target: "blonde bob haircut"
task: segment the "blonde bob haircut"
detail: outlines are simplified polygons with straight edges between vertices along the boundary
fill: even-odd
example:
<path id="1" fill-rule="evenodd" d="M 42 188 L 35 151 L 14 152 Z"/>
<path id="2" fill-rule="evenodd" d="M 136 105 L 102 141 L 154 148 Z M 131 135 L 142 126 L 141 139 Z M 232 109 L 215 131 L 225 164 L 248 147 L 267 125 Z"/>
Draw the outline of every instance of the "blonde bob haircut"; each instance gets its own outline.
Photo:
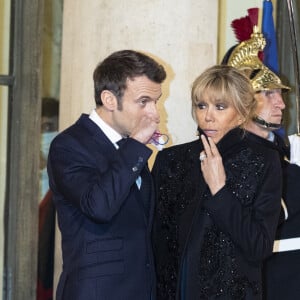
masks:
<path id="1" fill-rule="evenodd" d="M 242 72 L 235 68 L 227 65 L 215 65 L 205 70 L 201 75 L 197 77 L 193 83 L 191 92 L 192 106 L 192 115 L 195 121 L 195 111 L 197 108 L 198 104 L 208 99 L 214 103 L 222 101 L 224 104 L 231 105 L 235 108 L 243 121 L 244 122 L 239 126 L 243 128 L 255 115 L 256 102 L 252 85 L 249 79 Z"/>

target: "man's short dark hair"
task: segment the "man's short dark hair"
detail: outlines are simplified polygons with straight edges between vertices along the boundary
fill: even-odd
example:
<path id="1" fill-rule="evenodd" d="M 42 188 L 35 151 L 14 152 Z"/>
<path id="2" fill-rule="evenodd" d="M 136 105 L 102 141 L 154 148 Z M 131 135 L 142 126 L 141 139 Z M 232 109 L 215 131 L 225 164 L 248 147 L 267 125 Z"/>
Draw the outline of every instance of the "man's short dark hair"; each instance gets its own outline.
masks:
<path id="1" fill-rule="evenodd" d="M 166 73 L 163 66 L 159 64 L 152 58 L 142 53 L 131 50 L 121 50 L 113 53 L 97 65 L 97 66 L 93 73 L 94 85 L 94 97 L 97 106 L 101 106 L 102 103 L 100 95 L 103 90 L 109 90 L 117 97 L 119 104 L 126 88 L 126 83 L 127 79 L 133 79 L 139 76 L 145 76 L 152 81 L 158 83 L 162 83 L 166 77 Z"/>

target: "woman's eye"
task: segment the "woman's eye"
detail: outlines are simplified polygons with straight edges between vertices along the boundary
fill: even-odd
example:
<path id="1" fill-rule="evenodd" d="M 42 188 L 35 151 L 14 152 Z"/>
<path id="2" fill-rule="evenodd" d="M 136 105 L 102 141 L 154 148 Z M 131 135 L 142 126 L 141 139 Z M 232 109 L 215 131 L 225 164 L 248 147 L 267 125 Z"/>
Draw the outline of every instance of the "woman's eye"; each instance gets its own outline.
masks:
<path id="1" fill-rule="evenodd" d="M 219 110 L 223 110 L 227 107 L 223 104 L 216 104 L 216 108 Z"/>
<path id="2" fill-rule="evenodd" d="M 198 107 L 196 108 L 203 109 L 207 106 L 203 103 L 199 103 L 196 105 Z"/>

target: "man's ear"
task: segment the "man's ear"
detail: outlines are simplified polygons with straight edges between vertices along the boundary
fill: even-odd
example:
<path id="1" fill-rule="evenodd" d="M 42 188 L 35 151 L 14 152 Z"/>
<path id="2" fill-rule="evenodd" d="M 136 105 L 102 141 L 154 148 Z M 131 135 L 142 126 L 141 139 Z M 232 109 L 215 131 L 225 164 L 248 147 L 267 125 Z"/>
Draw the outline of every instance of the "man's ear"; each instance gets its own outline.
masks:
<path id="1" fill-rule="evenodd" d="M 101 94 L 101 98 L 103 105 L 107 110 L 112 111 L 116 110 L 118 106 L 117 99 L 116 97 L 111 91 L 107 90 L 103 90 Z"/>

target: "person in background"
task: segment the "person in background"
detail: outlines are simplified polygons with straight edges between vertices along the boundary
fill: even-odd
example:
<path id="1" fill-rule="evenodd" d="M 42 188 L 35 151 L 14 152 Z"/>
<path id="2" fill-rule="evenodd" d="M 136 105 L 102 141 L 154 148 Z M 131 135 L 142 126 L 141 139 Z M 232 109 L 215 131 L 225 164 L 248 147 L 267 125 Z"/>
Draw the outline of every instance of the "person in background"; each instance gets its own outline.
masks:
<path id="1" fill-rule="evenodd" d="M 282 211 L 283 216 L 277 230 L 273 250 L 273 255 L 266 260 L 263 271 L 264 287 L 264 299 L 273 300 L 293 300 L 300 296 L 300 274 L 299 270 L 300 262 L 300 189 L 299 185 L 300 175 L 300 166 L 289 163 L 290 153 L 290 148 L 278 133 L 277 130 L 281 125 L 282 113 L 285 107 L 282 97 L 282 92 L 286 92 L 286 87 L 282 86 L 276 87 L 265 87 L 256 93 L 256 98 L 258 102 L 257 119 L 248 130 L 268 140 L 279 152 L 282 160 L 283 176 Z"/>
<path id="2" fill-rule="evenodd" d="M 300 297 L 300 274 L 299 270 L 300 262 L 300 185 L 300 166 L 290 162 L 290 147 L 287 140 L 286 142 L 277 130 L 282 126 L 282 118 L 285 104 L 281 95 L 291 89 L 287 86 L 282 84 L 280 78 L 263 64 L 258 65 L 253 63 L 253 57 L 258 58 L 258 52 L 250 54 L 243 50 L 243 45 L 247 45 L 247 49 L 253 49 L 257 43 L 257 36 L 254 32 L 249 40 L 247 40 L 231 49 L 227 54 L 223 62 L 229 65 L 235 65 L 238 69 L 243 70 L 247 73 L 255 90 L 255 97 L 258 103 L 256 113 L 252 123 L 245 128 L 265 140 L 266 147 L 276 149 L 280 155 L 282 167 L 283 181 L 282 204 L 281 216 L 277 230 L 273 250 L 273 254 L 265 261 L 263 271 L 264 293 L 263 298 L 269 300 L 293 300 Z M 244 56 L 244 59 L 238 62 L 233 58 Z"/>
<path id="3" fill-rule="evenodd" d="M 43 97 L 42 102 L 41 131 L 40 171 L 40 187 L 39 220 L 38 258 L 38 265 L 37 300 L 53 300 L 53 285 L 54 263 L 55 224 L 55 210 L 52 198 L 52 194 L 49 188 L 47 170 L 46 166 L 49 149 L 51 142 L 58 132 L 59 103 L 57 99 L 52 97 Z"/>
<path id="4" fill-rule="evenodd" d="M 47 169 L 47 160 L 50 146 L 51 142 L 58 132 L 59 103 L 57 99 L 50 97 L 44 97 L 42 100 L 42 105 L 41 128 L 41 145 L 40 150 L 41 148 L 40 157 L 40 199 L 42 200 L 48 191 L 49 187 Z"/>
<path id="5" fill-rule="evenodd" d="M 249 79 L 234 67 L 224 66 L 212 66 L 194 80 L 191 94 L 193 115 L 198 124 L 199 139 L 191 142 L 165 149 L 158 153 L 152 171 L 157 195 L 153 234 L 153 242 L 157 275 L 157 294 L 159 300 L 228 299 L 261 299 L 262 291 L 261 269 L 263 260 L 271 254 L 280 210 L 281 182 L 281 168 L 278 153 L 265 147 L 257 137 L 244 129 L 253 118 L 256 107 L 254 92 Z"/>
<path id="6" fill-rule="evenodd" d="M 154 205 L 154 194 L 151 176 L 147 166 L 147 162 L 152 152 L 146 145 L 157 130 L 160 119 L 156 104 L 162 95 L 162 83 L 167 76 L 163 66 L 145 54 L 131 50 L 123 50 L 112 53 L 98 64 L 93 73 L 94 85 L 95 108 L 90 115 L 82 114 L 77 122 L 59 134 L 51 143 L 48 161 L 49 182 L 57 212 L 58 223 L 62 238 L 63 269 L 58 283 L 56 300 L 141 299 L 155 299 L 155 275 L 151 240 L 150 235 L 152 224 Z"/>

